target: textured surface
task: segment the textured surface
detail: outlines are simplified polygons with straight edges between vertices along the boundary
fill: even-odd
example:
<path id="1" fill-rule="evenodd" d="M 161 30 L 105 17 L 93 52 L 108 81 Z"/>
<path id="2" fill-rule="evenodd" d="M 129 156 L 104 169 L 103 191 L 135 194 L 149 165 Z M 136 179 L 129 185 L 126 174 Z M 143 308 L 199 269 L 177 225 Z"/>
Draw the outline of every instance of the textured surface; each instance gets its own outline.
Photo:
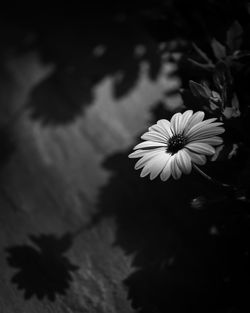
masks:
<path id="1" fill-rule="evenodd" d="M 174 69 L 171 64 L 161 65 L 153 80 L 149 72 L 150 66 L 145 60 L 135 62 L 125 55 L 120 57 L 115 67 L 113 61 L 116 56 L 117 50 L 102 62 L 94 62 L 88 69 L 86 64 L 81 67 L 74 63 L 77 59 L 81 59 L 81 49 L 74 48 L 73 62 L 62 69 L 61 65 L 52 59 L 44 63 L 40 52 L 32 51 L 19 54 L 10 54 L 4 56 L 0 80 L 0 92 L 2 138 L 0 216 L 0 312 L 10 313 L 21 312 L 63 312 L 67 313 L 94 312 L 133 312 L 124 281 L 135 269 L 132 264 L 134 254 L 125 252 L 116 242 L 116 221 L 111 217 L 100 217 L 99 208 L 105 206 L 105 186 L 108 186 L 113 172 L 103 162 L 113 154 L 126 153 L 136 141 L 138 136 L 149 125 L 152 118 L 151 112 L 156 107 L 158 102 L 166 100 L 166 91 L 178 86 L 178 81 L 168 78 L 168 73 Z M 136 65 L 137 73 L 129 73 L 121 88 L 122 94 L 114 94 L 114 87 L 124 75 L 124 69 L 133 70 Z M 97 59 L 105 53 L 105 47 L 100 45 L 93 48 L 93 54 Z M 145 46 L 139 43 L 131 46 L 139 56 L 144 53 Z M 91 80 L 98 70 L 103 74 L 94 84 Z M 110 200 L 115 199 L 116 188 L 106 194 Z M 121 199 L 128 196 L 128 188 L 124 187 Z M 114 200 L 118 211 L 120 206 L 119 201 Z M 121 50 L 120 43 L 113 41 Z M 154 49 L 153 44 L 149 42 L 150 49 Z M 97 216 L 92 224 L 92 216 Z M 119 61 L 122 67 L 119 71 Z M 83 104 L 84 110 L 79 109 Z M 179 98 L 172 98 L 173 102 Z"/>

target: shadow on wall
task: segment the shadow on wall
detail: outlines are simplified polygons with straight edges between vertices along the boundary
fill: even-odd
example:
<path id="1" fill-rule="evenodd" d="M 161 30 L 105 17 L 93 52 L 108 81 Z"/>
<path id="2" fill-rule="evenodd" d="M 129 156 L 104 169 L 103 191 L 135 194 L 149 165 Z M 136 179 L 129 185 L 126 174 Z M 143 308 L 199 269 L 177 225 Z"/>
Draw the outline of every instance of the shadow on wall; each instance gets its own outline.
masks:
<path id="1" fill-rule="evenodd" d="M 78 269 L 77 265 L 72 264 L 64 254 L 71 248 L 73 240 L 71 233 L 67 233 L 59 238 L 54 235 L 41 235 L 37 236 L 29 235 L 32 245 L 27 245 L 13 246 L 6 248 L 8 255 L 7 261 L 10 266 L 19 270 L 12 277 L 12 283 L 16 284 L 18 289 L 24 290 L 24 298 L 29 299 L 34 296 L 41 300 L 47 297 L 50 301 L 54 301 L 57 294 L 64 294 L 69 287 L 72 280 L 71 273 Z"/>
<path id="2" fill-rule="evenodd" d="M 93 103 L 93 89 L 95 85 L 106 77 L 110 76 L 114 78 L 113 93 L 115 98 L 119 98 L 126 95 L 137 83 L 139 76 L 141 61 L 147 61 L 150 65 L 149 74 L 152 80 L 156 78 L 161 66 L 161 58 L 156 44 L 139 26 L 125 20 L 114 19 L 108 22 L 106 21 L 89 21 L 72 23 L 57 27 L 53 26 L 49 31 L 47 28 L 37 30 L 36 37 L 33 43 L 27 46 L 26 49 L 38 49 L 42 56 L 43 61 L 51 63 L 55 65 L 55 71 L 32 91 L 28 105 L 31 110 L 31 116 L 35 119 L 39 119 L 45 124 L 62 124 L 71 122 L 76 117 L 83 112 L 85 107 Z"/>
<path id="3" fill-rule="evenodd" d="M 8 124 L 7 127 L 0 127 L 0 147 L 1 151 L 0 156 L 0 168 L 4 167 L 4 166 L 8 161 L 13 154 L 15 150 L 15 141 L 14 136 L 10 130 L 9 128 L 10 128 Z"/>
<path id="4" fill-rule="evenodd" d="M 127 159 L 130 151 L 113 155 L 104 161 L 103 166 L 112 173 L 110 181 L 101 191 L 99 201 L 99 219 L 111 216 L 115 218 L 117 224 L 115 244 L 120 246 L 128 254 L 134 254 L 133 266 L 138 269 L 124 281 L 134 308 L 143 313 L 154 312 L 184 313 L 189 312 L 245 312 L 250 309 L 248 300 L 249 282 L 249 241 L 250 229 L 247 206 L 230 200 L 226 201 L 216 189 L 194 173 L 184 177 L 177 181 L 170 180 L 164 183 L 158 179 L 151 181 L 147 177 L 143 179 L 139 177 L 139 172 L 134 170 L 134 160 Z M 168 118 L 168 112 L 164 111 L 160 105 L 154 112 L 157 121 L 160 113 L 161 118 Z M 190 206 L 191 200 L 201 195 L 205 198 L 201 205 Z"/>

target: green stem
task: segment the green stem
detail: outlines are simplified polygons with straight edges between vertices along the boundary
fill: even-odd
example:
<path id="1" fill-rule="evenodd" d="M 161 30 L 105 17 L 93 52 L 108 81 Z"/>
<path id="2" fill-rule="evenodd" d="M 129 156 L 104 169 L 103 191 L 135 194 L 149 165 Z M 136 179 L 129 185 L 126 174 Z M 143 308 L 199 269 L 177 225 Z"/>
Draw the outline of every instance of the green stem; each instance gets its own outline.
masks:
<path id="1" fill-rule="evenodd" d="M 208 175 L 200 169 L 197 165 L 193 164 L 193 168 L 201 175 L 206 179 L 215 185 L 221 188 L 229 190 L 230 189 L 232 191 L 236 191 L 237 189 L 236 187 L 228 184 L 223 183 L 215 179 Z"/>

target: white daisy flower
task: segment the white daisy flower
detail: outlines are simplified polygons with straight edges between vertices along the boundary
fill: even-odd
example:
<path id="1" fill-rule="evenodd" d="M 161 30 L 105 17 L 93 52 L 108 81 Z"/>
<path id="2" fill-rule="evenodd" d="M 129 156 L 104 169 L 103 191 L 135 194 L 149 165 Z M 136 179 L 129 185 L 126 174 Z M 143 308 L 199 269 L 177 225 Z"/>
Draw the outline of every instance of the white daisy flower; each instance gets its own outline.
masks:
<path id="1" fill-rule="evenodd" d="M 172 175 L 174 179 L 179 179 L 183 173 L 188 175 L 191 171 L 193 166 L 206 164 L 206 156 L 212 156 L 215 152 L 214 146 L 220 145 L 223 141 L 218 135 L 222 134 L 225 131 L 223 127 L 219 127 L 224 123 L 216 122 L 216 118 L 211 118 L 203 121 L 205 114 L 201 110 L 195 113 L 191 110 L 188 110 L 183 113 L 177 113 L 173 115 L 170 121 L 162 119 L 148 129 L 148 132 L 144 133 L 141 137 L 145 141 L 139 144 L 134 147 L 134 152 L 129 155 L 130 158 L 140 158 L 135 165 L 135 169 L 142 169 L 140 176 L 144 177 L 149 174 L 151 180 L 155 178 L 159 175 L 162 181 L 166 181 Z"/>

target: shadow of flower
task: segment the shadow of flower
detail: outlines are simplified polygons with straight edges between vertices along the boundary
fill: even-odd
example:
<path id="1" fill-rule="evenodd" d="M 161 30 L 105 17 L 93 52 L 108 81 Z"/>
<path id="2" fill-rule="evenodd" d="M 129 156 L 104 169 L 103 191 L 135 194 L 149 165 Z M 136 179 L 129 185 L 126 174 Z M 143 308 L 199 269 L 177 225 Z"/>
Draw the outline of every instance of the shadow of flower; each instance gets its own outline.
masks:
<path id="1" fill-rule="evenodd" d="M 16 284 L 18 289 L 24 289 L 24 298 L 29 300 L 32 296 L 36 296 L 40 300 L 47 297 L 50 301 L 54 301 L 57 294 L 64 294 L 69 287 L 72 280 L 71 272 L 77 271 L 78 267 L 70 262 L 67 257 L 62 254 L 66 253 L 69 250 L 72 244 L 72 234 L 68 233 L 59 238 L 54 235 L 44 235 L 36 236 L 30 235 L 29 237 L 33 245 L 24 245 L 8 247 L 6 250 L 8 254 L 7 261 L 10 266 L 18 269 L 18 272 L 14 274 L 11 281 Z"/>

